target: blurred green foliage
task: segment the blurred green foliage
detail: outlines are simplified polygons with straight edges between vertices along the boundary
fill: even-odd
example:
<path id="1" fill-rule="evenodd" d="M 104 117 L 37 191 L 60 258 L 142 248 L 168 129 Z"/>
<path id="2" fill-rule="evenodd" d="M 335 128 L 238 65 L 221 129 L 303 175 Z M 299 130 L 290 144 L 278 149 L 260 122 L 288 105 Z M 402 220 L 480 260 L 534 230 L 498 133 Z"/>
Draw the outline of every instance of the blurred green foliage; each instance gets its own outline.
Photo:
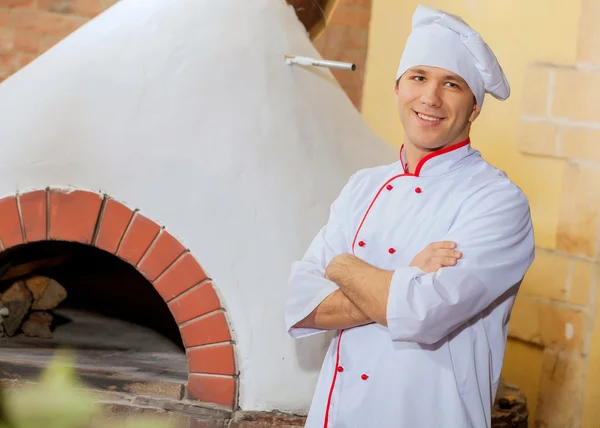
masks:
<path id="1" fill-rule="evenodd" d="M 101 405 L 89 394 L 83 390 L 84 385 L 79 381 L 72 363 L 72 359 L 67 353 L 58 353 L 42 375 L 37 383 L 9 390 L 2 391 L 0 402 L 0 428 L 173 428 L 167 419 L 162 418 L 143 416 L 130 416 L 126 419 L 120 418 L 108 418 Z"/>

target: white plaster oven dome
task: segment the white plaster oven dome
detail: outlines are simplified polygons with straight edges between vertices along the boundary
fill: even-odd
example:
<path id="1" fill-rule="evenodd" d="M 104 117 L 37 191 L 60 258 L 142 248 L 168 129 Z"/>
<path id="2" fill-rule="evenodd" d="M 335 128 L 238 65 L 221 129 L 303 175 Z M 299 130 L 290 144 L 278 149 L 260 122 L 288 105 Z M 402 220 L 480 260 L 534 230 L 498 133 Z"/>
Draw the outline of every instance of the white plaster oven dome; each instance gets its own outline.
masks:
<path id="1" fill-rule="evenodd" d="M 293 10 L 282 0 L 123 0 L 80 29 L 0 85 L 0 142 L 2 150 L 0 196 L 7 197 L 49 187 L 81 189 L 103 194 L 134 209 L 165 228 L 188 249 L 211 279 L 225 309 L 235 343 L 239 388 L 239 406 L 246 410 L 302 410 L 308 408 L 323 354 L 311 352 L 325 347 L 322 336 L 300 347 L 287 336 L 282 318 L 290 263 L 301 256 L 327 218 L 329 206 L 351 174 L 361 168 L 395 161 L 395 151 L 371 132 L 328 70 L 286 65 L 284 54 L 319 57 Z M 24 200 L 18 198 L 22 224 L 25 215 Z"/>

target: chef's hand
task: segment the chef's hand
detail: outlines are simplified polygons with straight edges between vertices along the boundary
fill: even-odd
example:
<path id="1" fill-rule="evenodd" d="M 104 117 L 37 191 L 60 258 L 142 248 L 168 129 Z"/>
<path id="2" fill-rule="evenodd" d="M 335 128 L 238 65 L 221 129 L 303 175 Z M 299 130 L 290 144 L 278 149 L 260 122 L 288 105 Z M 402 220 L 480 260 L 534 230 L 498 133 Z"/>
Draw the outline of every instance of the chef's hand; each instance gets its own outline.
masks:
<path id="1" fill-rule="evenodd" d="M 335 282 L 338 280 L 339 276 L 345 273 L 347 274 L 350 269 L 355 266 L 360 265 L 365 263 L 352 254 L 345 253 L 343 254 L 337 255 L 331 260 L 326 269 L 324 277 L 329 280 Z"/>
<path id="2" fill-rule="evenodd" d="M 441 241 L 429 244 L 425 249 L 416 255 L 410 264 L 410 266 L 418 267 L 425 272 L 429 273 L 438 271 L 441 268 L 456 265 L 458 259 L 462 258 L 462 252 L 455 250 L 457 243 L 449 241 Z"/>

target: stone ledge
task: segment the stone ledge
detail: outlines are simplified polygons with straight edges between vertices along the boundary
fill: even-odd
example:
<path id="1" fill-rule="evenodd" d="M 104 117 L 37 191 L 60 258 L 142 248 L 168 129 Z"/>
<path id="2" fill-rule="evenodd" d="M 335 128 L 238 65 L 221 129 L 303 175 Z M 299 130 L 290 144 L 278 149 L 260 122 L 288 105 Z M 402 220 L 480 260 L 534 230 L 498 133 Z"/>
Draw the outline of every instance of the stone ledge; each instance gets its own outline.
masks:
<path id="1" fill-rule="evenodd" d="M 304 426 L 306 418 L 305 416 L 284 413 L 275 411 L 273 412 L 253 412 L 238 411 L 234 415 L 230 422 L 230 428 L 257 428 L 278 427 L 285 428 L 300 427 Z"/>
<path id="2" fill-rule="evenodd" d="M 113 406 L 120 411 L 127 407 L 135 411 L 138 409 L 153 409 L 160 412 L 175 413 L 186 416 L 201 418 L 209 418 L 221 420 L 229 420 L 232 416 L 232 412 L 196 402 L 184 400 L 172 400 L 159 397 L 152 397 L 140 395 L 132 395 L 108 393 L 101 391 L 93 391 L 99 403 L 109 407 Z M 113 399 L 118 397 L 118 401 Z"/>
<path id="3" fill-rule="evenodd" d="M 233 412 L 205 407 L 196 404 L 141 396 L 137 396 L 130 399 L 129 404 L 105 402 L 105 410 L 117 416 L 131 416 L 143 414 L 153 414 L 167 416 L 174 423 L 173 428 L 290 428 L 303 427 L 306 419 L 304 415 L 284 413 L 277 411 L 270 412 L 240 411 Z M 514 386 L 502 384 L 498 391 L 498 396 L 492 412 L 492 428 L 527 428 L 528 418 L 527 402 L 525 396 Z"/>
<path id="4" fill-rule="evenodd" d="M 234 412 L 187 400 L 175 400 L 162 397 L 154 397 L 91 389 L 82 389 L 87 393 L 91 394 L 103 407 L 104 411 L 117 418 L 127 419 L 130 417 L 154 415 L 168 418 L 172 428 L 292 428 L 303 427 L 306 419 L 304 415 L 287 413 L 276 411 L 271 412 L 239 411 Z M 496 402 L 493 409 L 491 428 L 527 428 L 528 414 L 526 398 L 515 386 L 501 384 Z M 3 387 L 7 389 L 17 389 L 27 382 L 19 381 L 4 381 Z"/>

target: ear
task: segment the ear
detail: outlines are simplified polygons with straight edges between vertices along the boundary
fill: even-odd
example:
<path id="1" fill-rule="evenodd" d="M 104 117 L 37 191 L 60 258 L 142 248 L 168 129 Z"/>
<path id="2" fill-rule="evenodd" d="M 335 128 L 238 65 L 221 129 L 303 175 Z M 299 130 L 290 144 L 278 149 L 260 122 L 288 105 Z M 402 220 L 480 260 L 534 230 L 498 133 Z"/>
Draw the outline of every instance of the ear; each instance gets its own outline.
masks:
<path id="1" fill-rule="evenodd" d="M 473 123 L 476 120 L 480 113 L 480 111 L 479 107 L 477 103 L 474 103 L 474 105 L 471 114 L 469 118 L 469 122 Z"/>

